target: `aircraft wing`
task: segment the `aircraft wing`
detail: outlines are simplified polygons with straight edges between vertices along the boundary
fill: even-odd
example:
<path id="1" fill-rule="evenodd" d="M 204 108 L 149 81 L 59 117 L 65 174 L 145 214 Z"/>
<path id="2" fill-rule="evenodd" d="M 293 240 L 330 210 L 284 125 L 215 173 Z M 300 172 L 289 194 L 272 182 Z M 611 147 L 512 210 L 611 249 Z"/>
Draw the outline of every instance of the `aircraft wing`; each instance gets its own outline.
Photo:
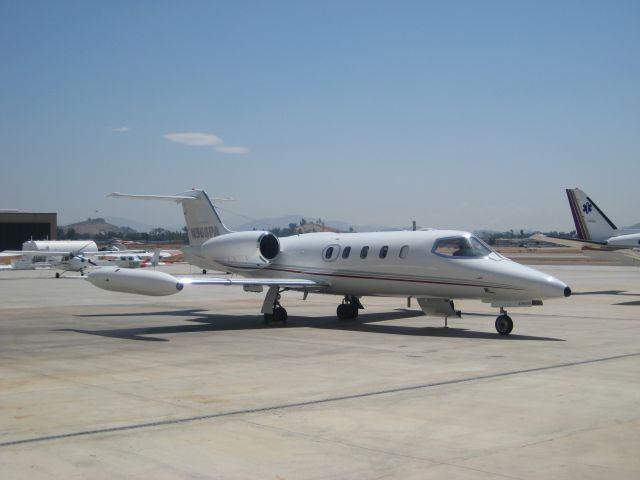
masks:
<path id="1" fill-rule="evenodd" d="M 585 250 L 599 250 L 611 252 L 615 251 L 621 253 L 628 250 L 628 251 L 633 252 L 637 247 L 629 245 L 611 245 L 605 242 L 589 241 L 589 240 L 550 236 L 541 234 L 537 234 L 530 237 L 534 239 L 571 247 L 578 248 Z M 623 253 L 634 258 L 635 254 L 633 253 Z"/>
<path id="2" fill-rule="evenodd" d="M 327 284 L 305 279 L 269 278 L 221 278 L 204 278 L 200 279 L 188 278 L 183 278 L 179 279 L 179 283 L 183 285 L 223 285 L 230 286 L 234 285 L 249 286 L 276 286 L 292 288 L 320 289 L 327 286 Z"/>
<path id="3" fill-rule="evenodd" d="M 131 269 L 105 266 L 93 270 L 85 277 L 89 282 L 102 289 L 127 293 L 134 293 L 153 296 L 161 296 L 174 294 L 180 291 L 187 285 L 223 285 L 228 286 L 239 285 L 244 286 L 246 290 L 263 291 L 258 287 L 278 287 L 305 290 L 320 290 L 327 287 L 327 283 L 307 279 L 285 278 L 223 278 L 219 277 L 203 278 L 176 277 L 165 272 L 148 270 Z"/>
<path id="4" fill-rule="evenodd" d="M 551 236 L 542 234 L 537 234 L 530 237 L 536 240 L 548 242 L 564 246 L 577 248 L 581 249 L 585 248 L 594 249 L 611 249 L 606 243 L 602 242 L 598 242 L 578 239 L 572 238 Z"/>
<path id="5" fill-rule="evenodd" d="M 11 250 L 7 250 L 0 252 L 0 256 L 5 257 L 21 257 L 19 256 L 32 257 L 36 256 L 38 257 L 59 256 L 63 256 L 70 255 L 70 252 L 66 251 L 65 252 L 49 251 L 37 251 Z"/>

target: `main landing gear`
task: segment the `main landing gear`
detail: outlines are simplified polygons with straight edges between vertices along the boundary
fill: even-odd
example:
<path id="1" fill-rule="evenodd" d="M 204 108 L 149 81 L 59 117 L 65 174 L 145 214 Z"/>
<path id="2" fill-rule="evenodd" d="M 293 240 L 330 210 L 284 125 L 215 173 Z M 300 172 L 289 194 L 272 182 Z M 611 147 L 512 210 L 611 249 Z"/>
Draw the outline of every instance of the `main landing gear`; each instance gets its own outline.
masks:
<path id="1" fill-rule="evenodd" d="M 513 322 L 511 318 L 507 314 L 506 310 L 503 308 L 500 309 L 500 314 L 497 318 L 495 324 L 496 329 L 499 334 L 505 336 L 510 334 L 513 329 Z"/>
<path id="2" fill-rule="evenodd" d="M 352 296 L 345 296 L 342 303 L 337 307 L 337 315 L 338 319 L 343 320 L 353 320 L 357 318 L 360 309 L 364 308 L 361 303 L 358 297 Z"/>
<path id="3" fill-rule="evenodd" d="M 264 322 L 267 326 L 276 323 L 281 325 L 285 325 L 287 321 L 287 312 L 285 308 L 280 305 L 281 292 L 284 292 L 277 286 L 271 286 L 268 291 L 263 304 L 262 311 L 264 315 Z"/>

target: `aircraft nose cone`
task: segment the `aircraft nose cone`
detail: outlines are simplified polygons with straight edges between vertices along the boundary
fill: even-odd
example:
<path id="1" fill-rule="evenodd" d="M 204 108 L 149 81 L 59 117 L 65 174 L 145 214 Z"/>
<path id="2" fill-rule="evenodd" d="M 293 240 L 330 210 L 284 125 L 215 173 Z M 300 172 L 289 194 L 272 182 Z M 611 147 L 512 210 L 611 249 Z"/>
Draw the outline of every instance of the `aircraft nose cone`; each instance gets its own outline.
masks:
<path id="1" fill-rule="evenodd" d="M 568 285 L 564 290 L 564 296 L 567 297 L 571 296 L 571 294 L 572 292 L 570 287 Z"/>

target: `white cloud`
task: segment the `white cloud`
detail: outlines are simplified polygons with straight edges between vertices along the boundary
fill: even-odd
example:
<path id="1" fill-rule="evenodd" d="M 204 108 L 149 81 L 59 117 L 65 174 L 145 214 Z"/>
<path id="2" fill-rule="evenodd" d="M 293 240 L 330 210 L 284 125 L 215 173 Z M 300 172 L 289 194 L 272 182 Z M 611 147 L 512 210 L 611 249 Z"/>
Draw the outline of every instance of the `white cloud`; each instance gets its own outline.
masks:
<path id="1" fill-rule="evenodd" d="M 165 134 L 163 137 L 171 141 L 191 146 L 209 146 L 220 145 L 224 142 L 218 136 L 206 133 L 197 133 L 173 133 Z"/>
<path id="2" fill-rule="evenodd" d="M 115 132 L 121 133 L 123 132 L 127 132 L 131 130 L 131 128 L 127 127 L 118 127 L 111 129 Z"/>
<path id="3" fill-rule="evenodd" d="M 219 145 L 215 147 L 217 151 L 225 153 L 234 154 L 245 154 L 249 153 L 249 149 L 245 147 L 239 146 L 238 146 Z"/>

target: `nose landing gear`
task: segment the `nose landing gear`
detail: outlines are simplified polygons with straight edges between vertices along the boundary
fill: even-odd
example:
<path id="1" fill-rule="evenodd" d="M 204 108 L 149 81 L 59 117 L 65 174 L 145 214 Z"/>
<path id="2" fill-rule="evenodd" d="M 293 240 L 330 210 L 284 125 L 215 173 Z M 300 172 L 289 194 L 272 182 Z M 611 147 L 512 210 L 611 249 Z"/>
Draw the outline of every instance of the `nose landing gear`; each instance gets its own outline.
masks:
<path id="1" fill-rule="evenodd" d="M 513 329 L 513 322 L 511 318 L 507 314 L 506 310 L 503 308 L 500 309 L 500 314 L 497 318 L 495 324 L 496 329 L 499 334 L 505 336 L 510 334 Z"/>

